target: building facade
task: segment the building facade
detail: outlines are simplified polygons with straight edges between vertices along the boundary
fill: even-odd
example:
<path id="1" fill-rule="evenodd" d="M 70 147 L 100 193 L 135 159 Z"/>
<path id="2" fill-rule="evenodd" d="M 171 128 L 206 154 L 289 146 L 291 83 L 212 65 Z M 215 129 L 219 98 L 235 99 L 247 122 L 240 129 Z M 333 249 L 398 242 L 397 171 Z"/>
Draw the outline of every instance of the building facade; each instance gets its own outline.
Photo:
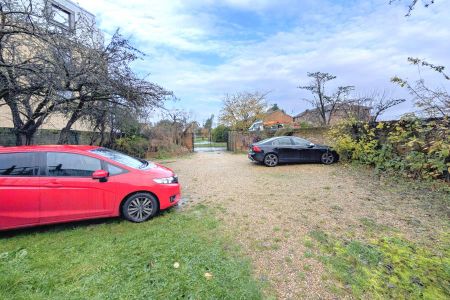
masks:
<path id="1" fill-rule="evenodd" d="M 34 9 L 42 11 L 41 15 L 46 18 L 45 22 L 56 29 L 65 30 L 75 35 L 80 36 L 85 35 L 88 30 L 91 35 L 85 39 L 92 42 L 88 42 L 83 46 L 90 47 L 97 47 L 103 45 L 104 40 L 103 35 L 96 25 L 96 19 L 94 15 L 81 7 L 74 2 L 69 0 L 33 0 Z M 40 129 L 46 129 L 61 130 L 67 123 L 67 118 L 62 114 L 55 113 L 50 115 L 40 127 Z M 14 128 L 10 107 L 0 100 L 0 128 Z M 92 127 L 88 124 L 78 121 L 72 126 L 72 130 L 83 131 L 92 131 Z M 26 48 L 27 43 L 23 43 L 21 51 L 25 52 L 25 55 L 30 55 L 33 51 Z M 57 91 L 60 93 L 64 93 L 64 91 Z"/>
<path id="2" fill-rule="evenodd" d="M 267 113 L 264 117 L 262 121 L 266 124 L 278 124 L 289 125 L 293 123 L 293 117 L 287 114 L 281 110 L 278 110 Z"/>

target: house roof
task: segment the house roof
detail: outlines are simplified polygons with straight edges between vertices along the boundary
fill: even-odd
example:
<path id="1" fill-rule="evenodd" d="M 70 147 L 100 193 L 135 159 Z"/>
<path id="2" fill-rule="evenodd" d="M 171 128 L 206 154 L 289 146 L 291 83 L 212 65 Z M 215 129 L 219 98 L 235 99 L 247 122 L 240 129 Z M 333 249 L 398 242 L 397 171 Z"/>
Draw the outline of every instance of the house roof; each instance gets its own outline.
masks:
<path id="1" fill-rule="evenodd" d="M 291 116 L 283 111 L 284 110 L 268 110 L 265 115 L 267 115 L 265 116 L 271 115 L 275 113 L 279 112 L 283 114 L 292 118 L 292 116 Z"/>

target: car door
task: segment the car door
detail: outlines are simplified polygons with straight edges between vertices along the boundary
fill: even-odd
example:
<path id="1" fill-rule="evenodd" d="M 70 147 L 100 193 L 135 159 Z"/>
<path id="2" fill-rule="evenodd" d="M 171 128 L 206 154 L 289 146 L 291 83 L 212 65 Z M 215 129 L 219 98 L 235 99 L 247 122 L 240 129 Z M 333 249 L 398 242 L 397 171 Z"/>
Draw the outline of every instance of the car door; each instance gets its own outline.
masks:
<path id="1" fill-rule="evenodd" d="M 274 149 L 277 153 L 280 161 L 283 162 L 291 162 L 296 161 L 297 155 L 297 151 L 292 143 L 291 139 L 288 137 L 283 137 L 277 139 L 272 142 Z"/>
<path id="2" fill-rule="evenodd" d="M 94 171 L 102 169 L 102 164 L 101 160 L 90 156 L 80 154 L 65 152 L 47 152 L 45 162 L 46 168 L 45 172 L 46 176 L 42 178 L 41 207 L 41 223 L 46 223 L 81 219 L 102 216 L 107 216 L 113 213 L 111 204 L 114 200 L 114 194 L 111 190 L 111 186 L 104 182 L 91 178 Z"/>
<path id="3" fill-rule="evenodd" d="M 0 153 L 0 229 L 4 229 L 34 225 L 39 223 L 40 187 L 39 168 L 39 160 L 37 154 L 32 152 L 24 152 L 20 153 Z"/>
<path id="4" fill-rule="evenodd" d="M 315 155 L 316 149 L 314 149 L 314 145 L 309 141 L 308 140 L 297 137 L 292 137 L 292 141 L 295 146 L 297 159 L 300 162 L 311 162 L 315 161 Z"/>

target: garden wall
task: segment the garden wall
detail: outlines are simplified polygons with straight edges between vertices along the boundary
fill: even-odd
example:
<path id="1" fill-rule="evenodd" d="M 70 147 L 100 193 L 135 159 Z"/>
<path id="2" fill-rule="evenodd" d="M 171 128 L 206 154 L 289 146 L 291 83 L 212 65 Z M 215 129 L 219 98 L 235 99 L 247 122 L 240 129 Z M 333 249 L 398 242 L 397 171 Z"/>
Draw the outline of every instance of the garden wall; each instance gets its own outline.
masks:
<path id="1" fill-rule="evenodd" d="M 48 145 L 57 144 L 58 142 L 60 132 L 59 130 L 39 129 L 36 133 L 33 139 L 33 144 L 40 145 Z M 69 144 L 90 144 L 93 132 L 75 131 L 71 131 L 69 135 Z M 0 128 L 0 146 L 15 146 L 16 138 L 12 128 Z"/>
<path id="2" fill-rule="evenodd" d="M 249 149 L 250 145 L 263 139 L 275 136 L 281 136 L 285 135 L 292 136 L 297 136 L 308 140 L 314 143 L 319 144 L 329 144 L 330 142 L 327 134 L 330 128 L 327 127 L 318 127 L 314 128 L 286 129 L 281 129 L 275 132 L 266 131 L 254 132 L 246 132 L 230 131 L 228 136 L 227 151 L 240 152 L 246 151 Z"/>

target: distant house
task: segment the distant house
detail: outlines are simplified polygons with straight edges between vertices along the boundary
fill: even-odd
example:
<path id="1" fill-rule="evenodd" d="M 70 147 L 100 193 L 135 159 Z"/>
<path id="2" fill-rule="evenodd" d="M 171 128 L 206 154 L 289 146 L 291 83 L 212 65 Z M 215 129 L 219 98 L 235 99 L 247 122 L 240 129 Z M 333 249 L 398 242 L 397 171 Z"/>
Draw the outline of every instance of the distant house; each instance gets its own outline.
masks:
<path id="1" fill-rule="evenodd" d="M 337 123 L 342 120 L 347 119 L 351 117 L 364 121 L 369 121 L 371 116 L 370 114 L 371 108 L 366 106 L 359 105 L 345 104 L 347 105 L 342 105 L 336 108 L 330 117 L 330 106 L 325 106 L 326 113 L 326 117 L 329 125 L 333 125 Z M 309 109 L 297 115 L 293 119 L 295 123 L 303 123 L 307 124 L 311 126 L 322 126 L 323 122 L 322 118 L 318 109 Z"/>
<path id="2" fill-rule="evenodd" d="M 278 110 L 274 111 L 270 111 L 264 116 L 263 121 L 264 123 L 279 124 L 283 124 L 285 125 L 294 123 L 293 122 L 293 117 L 285 113 L 285 112 L 281 110 Z"/>
<path id="3" fill-rule="evenodd" d="M 252 125 L 249 129 L 249 131 L 258 131 L 266 129 L 273 128 L 278 127 L 276 128 L 282 127 L 293 124 L 294 121 L 292 116 L 291 116 L 287 114 L 282 110 L 269 110 L 264 116 L 261 121 L 259 120 L 252 124 Z"/>

